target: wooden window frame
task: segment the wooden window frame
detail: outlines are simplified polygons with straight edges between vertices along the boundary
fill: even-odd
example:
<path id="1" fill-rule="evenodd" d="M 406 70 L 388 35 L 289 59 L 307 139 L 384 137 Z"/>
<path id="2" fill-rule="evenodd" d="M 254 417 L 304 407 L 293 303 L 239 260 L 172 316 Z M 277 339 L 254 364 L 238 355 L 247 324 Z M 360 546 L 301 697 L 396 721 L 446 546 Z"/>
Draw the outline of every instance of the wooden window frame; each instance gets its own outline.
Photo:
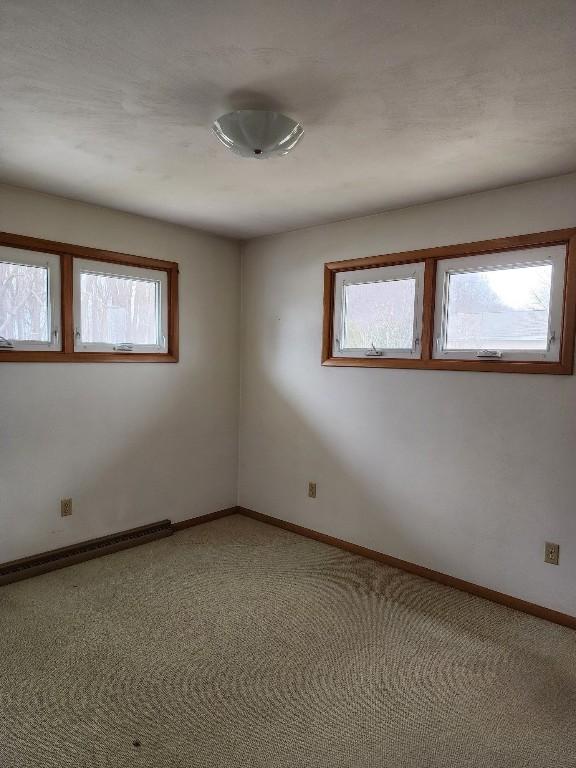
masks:
<path id="1" fill-rule="evenodd" d="M 78 362 L 106 363 L 110 362 L 149 363 L 153 362 L 174 363 L 179 359 L 178 306 L 178 264 L 174 262 L 36 238 L 15 234 L 0 232 L 0 245 L 8 247 L 57 255 L 60 259 L 61 319 L 61 329 L 62 349 L 58 351 L 48 351 L 0 350 L 0 362 L 59 362 L 63 363 Z M 76 258 L 162 271 L 167 273 L 168 291 L 168 352 L 74 352 L 73 265 Z"/>
<path id="2" fill-rule="evenodd" d="M 575 326 L 576 328 L 576 228 L 572 228 L 524 235 L 361 258 L 329 262 L 324 265 L 324 291 L 322 365 L 336 367 L 393 368 L 487 372 L 557 374 L 568 375 L 573 374 Z M 562 330 L 559 361 L 546 361 L 437 359 L 433 357 L 433 350 L 437 264 L 439 260 L 512 251 L 527 248 L 553 245 L 566 245 L 566 254 L 563 301 L 562 310 Z M 384 357 L 337 357 L 333 355 L 333 333 L 335 276 L 341 272 L 412 263 L 421 262 L 425 263 L 421 350 L 421 358 L 415 359 Z"/>

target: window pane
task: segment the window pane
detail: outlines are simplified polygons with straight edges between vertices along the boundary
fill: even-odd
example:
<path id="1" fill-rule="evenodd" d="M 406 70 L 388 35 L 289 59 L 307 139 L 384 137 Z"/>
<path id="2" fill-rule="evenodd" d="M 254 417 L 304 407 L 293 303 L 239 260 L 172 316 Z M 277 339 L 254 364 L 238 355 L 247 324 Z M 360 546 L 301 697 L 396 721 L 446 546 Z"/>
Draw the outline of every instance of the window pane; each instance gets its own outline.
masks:
<path id="1" fill-rule="evenodd" d="M 155 345 L 159 343 L 159 282 L 112 275 L 80 273 L 81 299 L 81 342 L 86 343 L 101 343 L 114 344 L 125 343 Z"/>
<path id="2" fill-rule="evenodd" d="M 413 345 L 414 311 L 416 282 L 414 278 L 401 279 L 349 285 L 344 286 L 343 308 L 344 306 L 342 349 L 369 349 L 373 344 L 376 349 L 411 349 Z"/>
<path id="3" fill-rule="evenodd" d="M 548 345 L 548 332 L 552 271 L 552 265 L 531 265 L 453 274 L 449 274 L 448 303 L 445 349 L 546 350 Z"/>
<path id="4" fill-rule="evenodd" d="M 43 267 L 0 262 L 0 335 L 12 341 L 28 341 L 49 342 L 49 306 L 48 267 Z"/>

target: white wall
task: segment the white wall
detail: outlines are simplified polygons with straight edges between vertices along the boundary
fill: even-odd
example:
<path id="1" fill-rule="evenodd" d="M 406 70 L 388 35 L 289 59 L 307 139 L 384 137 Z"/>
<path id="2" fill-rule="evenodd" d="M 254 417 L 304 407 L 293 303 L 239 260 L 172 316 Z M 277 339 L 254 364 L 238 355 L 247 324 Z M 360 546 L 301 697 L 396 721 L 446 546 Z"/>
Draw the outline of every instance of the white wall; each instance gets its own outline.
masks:
<path id="1" fill-rule="evenodd" d="M 323 264 L 327 261 L 576 226 L 576 174 L 257 240 L 246 245 L 243 260 L 243 365 L 240 434 L 239 504 L 558 610 L 576 615 L 576 377 L 348 368 L 324 368 L 320 366 Z M 543 564 L 544 540 L 561 543 L 560 567 Z M 318 482 L 318 499 L 306 497 L 308 479 Z"/>
<path id="2" fill-rule="evenodd" d="M 237 456 L 238 324 L 239 255 L 236 243 L 156 221 L 11 187 L 0 186 L 0 230 L 175 261 L 180 263 L 180 363 L 171 364 L 0 364 L 0 562 L 50 549 L 165 518 L 179 521 L 236 504 Z M 59 517 L 59 499 L 71 495 L 75 510 L 70 518 Z"/>
<path id="3" fill-rule="evenodd" d="M 576 174 L 559 178 L 253 241 L 245 246 L 243 265 L 243 375 L 241 404 L 239 504 L 569 613 L 576 614 L 576 378 L 449 372 L 321 368 L 320 361 L 323 262 L 329 260 L 496 237 L 576 225 Z M 180 265 L 181 361 L 177 364 L 0 364 L 0 562 L 168 517 L 176 521 L 233 505 L 236 501 L 239 261 L 236 243 L 160 222 L 6 186 L 0 186 L 0 230 L 179 261 Z M 561 566 L 543 564 L 543 541 L 561 542 Z M 59 500 L 66 495 L 74 498 L 74 516 L 59 517 Z M 318 499 L 306 498 L 307 480 L 318 481 Z"/>

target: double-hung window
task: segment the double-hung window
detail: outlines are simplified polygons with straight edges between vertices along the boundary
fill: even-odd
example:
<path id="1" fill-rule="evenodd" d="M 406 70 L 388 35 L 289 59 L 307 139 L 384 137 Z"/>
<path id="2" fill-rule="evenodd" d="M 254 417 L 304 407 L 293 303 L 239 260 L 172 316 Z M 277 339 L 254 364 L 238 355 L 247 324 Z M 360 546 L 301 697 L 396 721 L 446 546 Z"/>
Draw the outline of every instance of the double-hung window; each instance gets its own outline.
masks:
<path id="1" fill-rule="evenodd" d="M 322 363 L 331 366 L 392 367 L 474 371 L 569 374 L 573 372 L 574 341 L 576 328 L 576 228 L 528 235 L 327 263 L 325 267 L 325 282 Z"/>
<path id="2" fill-rule="evenodd" d="M 0 232 L 0 362 L 178 362 L 178 264 L 158 259 L 100 250 Z"/>
<path id="3" fill-rule="evenodd" d="M 60 261 L 56 255 L 0 246 L 0 350 L 31 351 L 55 351 L 61 349 Z"/>

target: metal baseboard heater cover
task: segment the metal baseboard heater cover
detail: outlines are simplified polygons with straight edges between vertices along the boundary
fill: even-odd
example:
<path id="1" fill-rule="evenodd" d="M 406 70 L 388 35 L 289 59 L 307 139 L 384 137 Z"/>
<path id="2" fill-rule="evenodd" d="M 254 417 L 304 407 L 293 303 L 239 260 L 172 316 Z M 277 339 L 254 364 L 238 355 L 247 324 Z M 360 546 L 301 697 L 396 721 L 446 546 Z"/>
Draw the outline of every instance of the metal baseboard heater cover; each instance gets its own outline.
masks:
<path id="1" fill-rule="evenodd" d="M 118 551 L 172 535 L 173 529 L 171 520 L 163 520 L 158 522 L 83 542 L 77 544 L 2 564 L 0 564 L 0 586 L 98 557 L 102 555 Z"/>

